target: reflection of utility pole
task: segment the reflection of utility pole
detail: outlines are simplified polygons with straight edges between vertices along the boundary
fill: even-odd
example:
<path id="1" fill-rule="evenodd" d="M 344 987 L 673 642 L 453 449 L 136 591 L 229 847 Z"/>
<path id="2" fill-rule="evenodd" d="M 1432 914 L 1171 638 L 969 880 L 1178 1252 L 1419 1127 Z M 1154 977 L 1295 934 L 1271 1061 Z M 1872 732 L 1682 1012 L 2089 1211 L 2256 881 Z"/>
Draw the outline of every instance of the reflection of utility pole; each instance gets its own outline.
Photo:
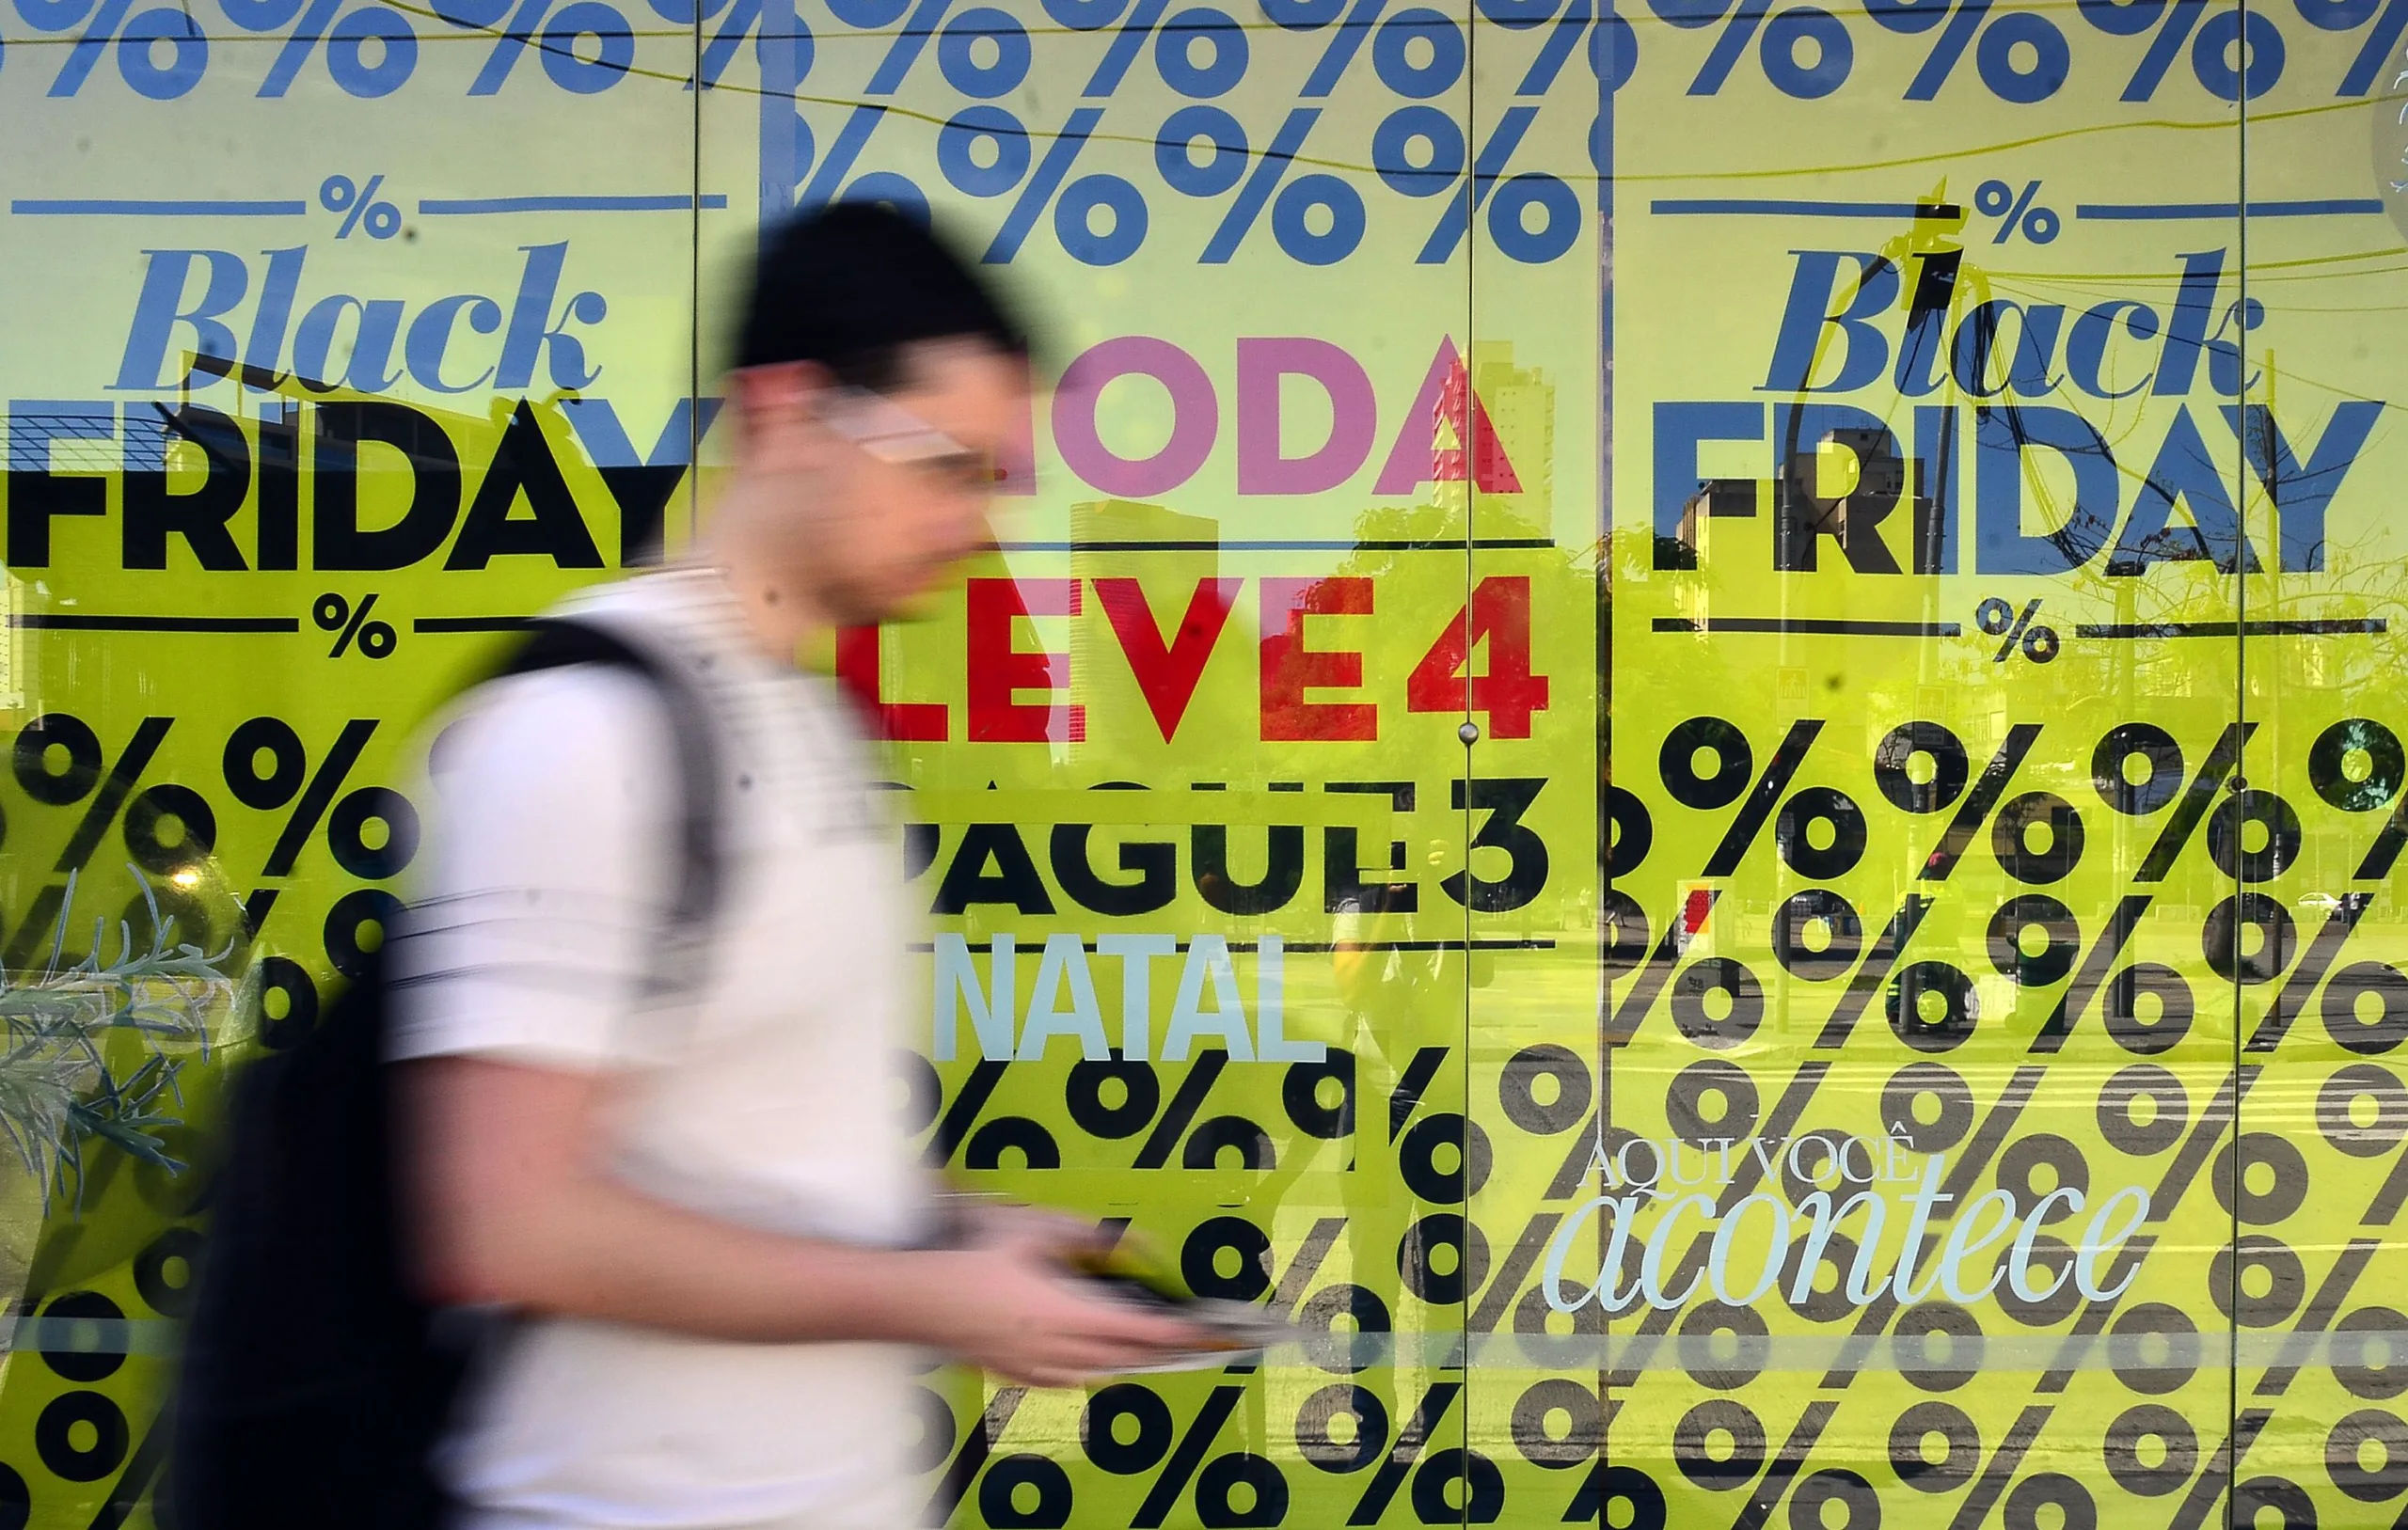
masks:
<path id="1" fill-rule="evenodd" d="M 23 662 L 27 646 L 22 643 L 18 619 L 25 610 L 26 586 L 16 575 L 0 572 L 0 713 L 27 713 L 38 710 L 38 702 L 29 707 L 26 693 L 30 677 Z"/>
<path id="2" fill-rule="evenodd" d="M 2285 567 L 2279 510 L 2269 494 L 2270 529 L 2265 539 L 2251 539 L 2244 508 L 2250 500 L 2252 446 L 2257 449 L 2258 460 L 2272 463 L 2271 443 L 2262 438 L 2274 418 L 2276 379 L 2272 345 L 2265 355 L 2265 409 L 2253 418 L 2246 402 L 2245 350 L 2236 344 L 2245 361 L 2236 374 L 2240 421 L 2234 491 L 2236 531 L 2241 543 L 2232 553 L 2237 577 L 2238 665 L 2244 721 L 2248 705 L 2248 600 L 2253 562 L 2267 572 L 2263 582 L 2270 597 L 2267 618 L 2278 620 L 2282 616 L 2280 571 Z M 2282 721 L 2284 710 L 2278 703 L 2293 675 L 2305 682 L 2310 671 L 2308 644 L 2314 644 L 2316 682 L 2322 684 L 2327 639 L 2273 639 L 2273 680 L 2265 721 L 2272 759 L 2279 764 L 2285 759 Z M 2272 555 L 2272 562 L 2251 557 L 2254 540 L 2261 540 Z M 2246 313 L 2237 301 L 2235 318 L 2242 327 L 2241 339 L 2245 342 Z M 2246 269 L 2242 274 L 2245 302 Z M 2262 439 L 2252 442 L 2253 428 Z"/>
<path id="3" fill-rule="evenodd" d="M 1614 223 L 1610 178 L 1601 182 L 1598 270 L 1600 295 L 1595 425 L 1597 432 L 1595 622 L 1593 636 L 1596 691 L 1594 722 L 1597 860 L 1606 869 L 1589 935 L 1594 944 L 1593 989 L 1596 1016 L 1594 1059 L 1600 1081 L 1594 1140 L 1601 1145 L 1614 1122 L 1617 1093 L 1610 1038 L 1613 984 L 1606 966 L 1606 938 L 1602 921 L 1616 881 L 1609 847 L 1613 819 L 1610 808 L 1614 780 L 1614 711 L 1613 561 L 1616 555 L 1614 473 Z M 1594 1379 L 1598 1397 L 1606 1397 L 1610 1377 L 1601 1349 Z M 1595 1247 L 1601 1267 L 1608 1254 L 1608 1233 L 1600 1218 Z M 1611 39 L 1614 33 L 1601 22 L 1596 36 Z M 1653 504 L 1648 512 L 1653 561 Z M 1610 131 L 1609 114 L 1601 122 Z"/>
<path id="4" fill-rule="evenodd" d="M 1968 219 L 1964 207 L 1947 203 L 1944 174 L 1921 202 L 1913 227 L 1883 246 L 1881 254 L 1897 264 L 1901 277 L 1901 305 L 1908 314 L 1900 343 L 1902 369 L 1909 354 L 1925 345 L 1944 349 L 1963 271 L 1962 231 Z M 1959 511 L 1955 495 L 1958 451 L 1956 428 L 1956 392 L 1953 368 L 1942 367 L 1947 381 L 1941 395 L 1948 426 L 1941 434 L 1935 460 L 1925 460 L 1910 429 L 1904 440 L 1916 458 L 1902 493 L 1911 495 L 1912 569 L 1931 572 L 1921 583 L 1922 619 L 1928 627 L 1941 621 L 1941 583 L 1937 573 L 1950 561 L 1952 525 Z M 1918 687 L 1940 685 L 1941 649 L 1932 641 L 1920 646 L 1916 675 Z M 1889 422 L 1894 438 L 1900 429 L 1894 417 Z"/>

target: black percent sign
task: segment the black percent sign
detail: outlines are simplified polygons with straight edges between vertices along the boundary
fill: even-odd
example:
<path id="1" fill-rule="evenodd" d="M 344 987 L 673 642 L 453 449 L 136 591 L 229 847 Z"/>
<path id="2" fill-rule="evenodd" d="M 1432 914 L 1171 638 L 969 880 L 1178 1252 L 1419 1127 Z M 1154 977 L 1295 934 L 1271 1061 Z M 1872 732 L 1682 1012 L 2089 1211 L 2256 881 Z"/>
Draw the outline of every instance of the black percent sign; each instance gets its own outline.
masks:
<path id="1" fill-rule="evenodd" d="M 1377 1525 L 1409 1479 L 1414 1519 L 1423 1524 L 1491 1523 L 1499 1521 L 1505 1506 L 1506 1486 L 1497 1463 L 1483 1453 L 1460 1447 L 1428 1448 L 1465 1386 L 1461 1380 L 1439 1380 L 1429 1385 L 1412 1412 L 1392 1432 L 1386 1406 L 1372 1388 L 1343 1382 L 1325 1387 L 1306 1397 L 1294 1428 L 1299 1450 L 1308 1463 L 1332 1475 L 1355 1474 L 1375 1466 L 1345 1524 L 1352 1526 Z M 1659 1530 L 1641 1520 L 1631 1530 Z"/>
<path id="2" fill-rule="evenodd" d="M 107 760 L 99 735 L 86 720 L 63 712 L 37 717 L 18 732 L 12 753 L 12 770 L 20 788 L 34 801 L 56 808 L 85 803 L 82 818 L 54 863 L 54 872 L 70 875 L 86 867 L 121 809 L 125 811 L 128 849 L 144 869 L 168 875 L 207 856 L 214 847 L 216 828 L 214 815 L 198 795 L 181 785 L 155 785 L 133 797 L 134 790 L 174 725 L 172 718 L 143 718 L 113 762 Z M 167 841 L 159 831 L 168 818 L 181 824 L 181 836 Z"/>
<path id="3" fill-rule="evenodd" d="M 1214 1085 L 1229 1064 L 1225 1050 L 1200 1052 L 1164 1106 L 1161 1076 L 1152 1063 L 1122 1061 L 1085 1061 L 1074 1065 L 1065 1081 L 1065 1103 L 1074 1122 L 1090 1136 L 1114 1142 L 1144 1136 L 1132 1166 L 1145 1170 L 1167 1167 L 1176 1149 L 1181 1168 L 1207 1170 L 1224 1166 L 1225 1156 L 1233 1154 L 1243 1169 L 1266 1170 L 1275 1167 L 1275 1152 L 1267 1131 L 1244 1115 L 1219 1115 L 1196 1124 Z M 1352 1097 L 1352 1066 L 1346 1070 L 1347 1095 Z"/>
<path id="4" fill-rule="evenodd" d="M 82 804 L 85 812 L 51 868 L 65 878 L 39 889 L 1 959 L 9 967 L 25 967 L 52 936 L 71 902 L 76 876 L 87 866 L 122 811 L 126 851 L 142 871 L 166 879 L 166 885 L 138 890 L 120 916 L 129 925 L 165 937 L 168 932 L 151 927 L 152 913 L 176 921 L 184 939 L 214 947 L 225 936 L 213 928 L 203 905 L 184 892 L 183 880 L 214 852 L 217 828 L 214 814 L 199 794 L 181 784 L 162 783 L 135 790 L 174 724 L 174 718 L 144 717 L 112 762 L 91 724 L 69 713 L 38 716 L 18 732 L 12 750 L 11 767 L 19 787 L 35 802 L 57 808 Z"/>
<path id="5" fill-rule="evenodd" d="M 1223 1113 L 1198 1122 L 1211 1093 L 1230 1064 L 1225 1050 L 1201 1050 L 1164 1101 L 1164 1065 L 1115 1056 L 1074 1064 L 1064 1080 L 1064 1104 L 1074 1125 L 1090 1139 L 1117 1142 L 1142 1137 L 1131 1166 L 1140 1170 L 1177 1167 L 1193 1170 L 1229 1168 L 1266 1171 L 1276 1168 L 1277 1150 L 1264 1126 L 1248 1116 Z M 933 1065 L 911 1054 L 898 1060 L 908 1095 L 906 1128 L 915 1133 L 935 1126 L 924 1155 L 930 1166 L 943 1166 L 959 1151 L 963 1166 L 976 1171 L 1003 1168 L 1006 1153 L 1017 1152 L 1027 1169 L 1061 1168 L 1061 1145 L 1046 1124 L 1023 1114 L 1005 1114 L 980 1119 L 1010 1069 L 1007 1061 L 990 1058 L 976 1064 L 948 1101 Z M 1352 1134 L 1354 1121 L 1354 1059 L 1345 1050 L 1332 1048 L 1323 1062 L 1290 1064 L 1282 1081 L 1282 1096 L 1291 1123 L 1308 1136 L 1333 1142 Z"/>
<path id="6" fill-rule="evenodd" d="M 372 659 L 382 659 L 393 654 L 398 641 L 394 627 L 381 620 L 370 620 L 370 614 L 379 598 L 374 592 L 361 596 L 356 605 L 336 591 L 321 594 L 313 606 L 312 620 L 322 631 L 340 634 L 327 656 L 341 657 L 356 639 L 360 653 Z"/>
<path id="7" fill-rule="evenodd" d="M 343 786 L 379 724 L 376 719 L 350 718 L 312 770 L 307 747 L 286 720 L 264 715 L 248 719 L 230 733 L 221 763 L 224 781 L 238 801 L 259 812 L 291 809 L 260 874 L 265 877 L 288 877 L 323 819 L 329 850 L 341 870 L 359 879 L 377 883 L 398 875 L 413 860 L 420 837 L 417 812 L 402 794 L 385 786 L 364 786 L 343 794 Z M 328 959 L 339 972 L 356 977 L 375 945 L 363 938 L 367 925 L 386 933 L 402 907 L 395 895 L 380 887 L 355 889 L 337 900 L 326 915 L 323 935 Z M 247 917 L 254 931 L 262 924 L 278 897 L 278 889 L 259 889 L 246 902 Z M 367 827 L 373 821 L 382 827 L 377 842 L 372 844 Z"/>
<path id="8" fill-rule="evenodd" d="M 2134 721 L 2114 727 L 2100 738 L 2092 757 L 2093 784 L 2103 801 L 2115 812 L 2130 817 L 2149 817 L 2170 810 L 2133 879 L 2137 882 L 2162 882 L 2204 822 L 2210 857 L 2224 874 L 2243 882 L 2261 882 L 2279 876 L 2297 859 L 2303 844 L 2302 822 L 2296 809 L 2277 793 L 2247 786 L 2240 773 L 2243 748 L 2258 725 L 2254 721 L 2226 724 L 2189 781 L 2184 750 L 2171 733 L 2155 724 Z M 2353 797 L 2336 785 L 2336 795 Z"/>
<path id="9" fill-rule="evenodd" d="M 326 832 L 329 849 L 342 870 L 362 880 L 384 880 L 399 874 L 413 860 L 420 835 L 417 812 L 400 793 L 384 786 L 363 786 L 338 797 L 379 725 L 376 719 L 350 718 L 312 770 L 308 750 L 295 728 L 282 718 L 262 715 L 240 724 L 229 736 L 221 763 L 224 781 L 239 803 L 260 812 L 292 809 L 260 873 L 270 877 L 291 876 L 299 855 L 333 807 Z M 371 844 L 365 828 L 371 821 L 382 825 L 381 843 Z"/>
<path id="10" fill-rule="evenodd" d="M 2408 752 L 2391 728 L 2371 719 L 2352 717 L 2331 724 L 2321 733 L 2308 752 L 2310 788 L 2329 806 L 2345 812 L 2365 813 L 2393 808 L 2353 875 L 2354 880 L 2372 881 L 2385 879 L 2408 841 L 2408 796 L 2401 792 L 2403 779 L 2408 779 Z"/>
<path id="11" fill-rule="evenodd" d="M 2371 899 L 2356 892 L 2338 899 L 2305 952 L 2299 949 L 2292 917 L 2278 900 L 2245 886 L 2280 876 L 2298 859 L 2305 839 L 2299 813 L 2289 801 L 2273 791 L 2249 787 L 2240 773 L 2242 750 L 2257 724 L 2238 721 L 2223 728 L 2194 773 L 2173 733 L 2154 724 L 2133 720 L 2110 729 L 2091 756 L 2094 787 L 2111 811 L 2133 818 L 2163 816 L 2133 881 L 2162 883 L 2202 826 L 2216 868 L 2245 887 L 2211 908 L 2201 925 L 2201 949 L 2210 970 L 2228 981 L 2255 986 L 2290 974 L 2246 1044 L 2254 1051 L 2273 1050 L 2312 997 Z M 2154 895 L 2131 891 L 2121 898 L 2031 1045 L 2035 1052 L 2059 1051 L 2093 998 L 2103 993 L 2108 1036 L 2128 1051 L 2152 1056 L 2177 1044 L 2190 1029 L 2195 1005 L 2188 982 L 2177 970 L 2150 961 L 2115 966 Z M 2310 752 L 2310 782 L 2329 805 L 2350 812 L 2376 812 L 2399 796 L 2400 747 L 2387 729 L 2362 719 L 2347 719 L 2329 728 Z M 2386 1038 L 2399 1028 L 2394 1010 L 2408 1013 L 2408 995 L 2396 970 L 2376 962 L 2351 967 L 2334 981 L 2348 1011 L 2364 990 L 2383 998 L 2383 1016 L 2371 1029 Z M 2386 869 L 2400 845 L 2386 828 L 2368 857 Z M 2346 1023 L 2339 1033 L 2360 1039 Z"/>
<path id="12" fill-rule="evenodd" d="M 1752 750 L 1742 730 L 1725 718 L 1700 716 L 1671 729 L 1659 752 L 1659 775 L 1668 792 L 1683 806 L 1706 812 L 1741 804 L 1703 870 L 1705 876 L 1732 875 L 1779 806 L 1775 840 L 1784 862 L 1801 875 L 1817 880 L 1842 876 L 1861 860 L 1866 845 L 1866 824 L 1861 809 L 1846 794 L 1830 787 L 1808 787 L 1782 800 L 1825 722 L 1812 718 L 1795 720 L 1760 775 L 1755 775 Z"/>
<path id="13" fill-rule="evenodd" d="M 1284 1522 L 1291 1495 L 1284 1474 L 1275 1462 L 1247 1451 L 1230 1451 L 1205 1459 L 1245 1394 L 1243 1384 L 1217 1384 L 1182 1431 L 1177 1427 L 1170 1406 L 1155 1389 L 1131 1381 L 1103 1388 L 1089 1400 L 1080 1419 L 1081 1448 L 1090 1462 L 1106 1473 L 1128 1476 L 1156 1474 L 1130 1523 L 1136 1530 L 1154 1530 L 1164 1523 L 1193 1483 L 1197 1518 L 1213 1530 L 1265 1529 Z"/>
<path id="14" fill-rule="evenodd" d="M 1876 785 L 1885 799 L 1904 812 L 1927 815 L 1954 810 L 1948 825 L 1918 874 L 1919 881 L 1947 880 L 1986 822 L 1989 824 L 1992 850 L 2003 870 L 2019 881 L 2044 885 L 2063 880 L 2080 860 L 2085 841 L 2082 820 L 2072 805 L 2053 793 L 2033 790 L 2006 799 L 2006 790 L 2043 731 L 2039 723 L 2012 724 L 1991 759 L 1974 778 L 1964 742 L 1943 724 L 1916 719 L 1892 729 L 1876 747 L 1874 767 Z"/>
<path id="15" fill-rule="evenodd" d="M 1993 656 L 1993 663 L 2004 663 L 2020 645 L 2026 658 L 2043 665 L 2052 661 L 2062 649 L 2059 636 L 2052 626 L 2033 624 L 2042 604 L 2041 598 L 2032 598 L 2019 613 L 2007 600 L 1992 596 L 1979 603 L 1974 620 L 1981 632 L 2004 639 Z"/>

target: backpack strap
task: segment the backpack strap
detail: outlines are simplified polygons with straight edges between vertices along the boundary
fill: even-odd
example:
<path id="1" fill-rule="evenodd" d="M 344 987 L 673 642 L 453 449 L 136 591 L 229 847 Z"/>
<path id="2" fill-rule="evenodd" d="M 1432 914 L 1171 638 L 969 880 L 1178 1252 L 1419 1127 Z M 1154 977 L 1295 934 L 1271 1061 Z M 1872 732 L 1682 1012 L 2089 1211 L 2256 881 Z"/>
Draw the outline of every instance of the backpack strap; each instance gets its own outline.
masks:
<path id="1" fill-rule="evenodd" d="M 722 860 L 720 835 L 720 766 L 717 722 L 710 703 L 695 681 L 668 657 L 629 641 L 599 624 L 569 619 L 543 618 L 531 622 L 532 635 L 490 678 L 499 678 L 586 664 L 596 664 L 634 673 L 647 682 L 667 710 L 677 757 L 681 794 L 678 874 L 669 917 L 671 932 L 682 945 L 697 942 L 716 911 L 721 892 Z"/>

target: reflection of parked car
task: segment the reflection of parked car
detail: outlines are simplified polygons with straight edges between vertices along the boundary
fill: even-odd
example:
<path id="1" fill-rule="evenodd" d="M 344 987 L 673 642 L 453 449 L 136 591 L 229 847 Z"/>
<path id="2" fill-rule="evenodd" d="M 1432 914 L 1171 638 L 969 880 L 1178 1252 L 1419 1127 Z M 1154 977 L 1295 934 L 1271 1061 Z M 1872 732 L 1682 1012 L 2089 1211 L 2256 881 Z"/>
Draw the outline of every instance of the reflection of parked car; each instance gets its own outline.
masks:
<path id="1" fill-rule="evenodd" d="M 2330 892 L 2311 891 L 2300 895 L 2295 906 L 2304 910 L 2315 910 L 2328 913 L 2339 907 L 2340 899 Z"/>

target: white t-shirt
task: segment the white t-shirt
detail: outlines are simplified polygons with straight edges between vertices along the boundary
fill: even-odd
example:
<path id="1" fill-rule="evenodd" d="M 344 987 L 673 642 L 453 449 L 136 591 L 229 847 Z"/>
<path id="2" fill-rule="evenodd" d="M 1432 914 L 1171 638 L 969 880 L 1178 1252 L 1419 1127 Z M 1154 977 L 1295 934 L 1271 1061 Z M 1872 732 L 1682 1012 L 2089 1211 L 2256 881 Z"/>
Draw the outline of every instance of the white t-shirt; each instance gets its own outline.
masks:
<path id="1" fill-rule="evenodd" d="M 398 1057 L 466 1054 L 612 1075 L 614 1167 L 633 1186 L 690 1209 L 763 1229 L 893 1247 L 918 1240 L 928 1223 L 928 1190 L 895 1118 L 890 1056 L 900 1046 L 907 933 L 895 844 L 865 777 L 866 753 L 847 703 L 827 681 L 770 662 L 744 644 L 739 614 L 715 574 L 683 571 L 643 576 L 582 596 L 562 608 L 678 661 L 711 700 L 720 765 L 721 898 L 689 990 L 647 998 L 678 860 L 684 797 L 665 705 L 644 677 L 593 664 L 511 677 L 480 688 L 449 723 L 431 752 L 431 835 L 418 898 L 393 950 Z M 549 1319 L 519 1325 L 437 1465 L 481 1530 L 755 1526 L 798 1530 L 896 1530 L 914 1522 L 907 1465 L 913 1351 L 881 1344 L 735 1344 L 599 1321 Z"/>

